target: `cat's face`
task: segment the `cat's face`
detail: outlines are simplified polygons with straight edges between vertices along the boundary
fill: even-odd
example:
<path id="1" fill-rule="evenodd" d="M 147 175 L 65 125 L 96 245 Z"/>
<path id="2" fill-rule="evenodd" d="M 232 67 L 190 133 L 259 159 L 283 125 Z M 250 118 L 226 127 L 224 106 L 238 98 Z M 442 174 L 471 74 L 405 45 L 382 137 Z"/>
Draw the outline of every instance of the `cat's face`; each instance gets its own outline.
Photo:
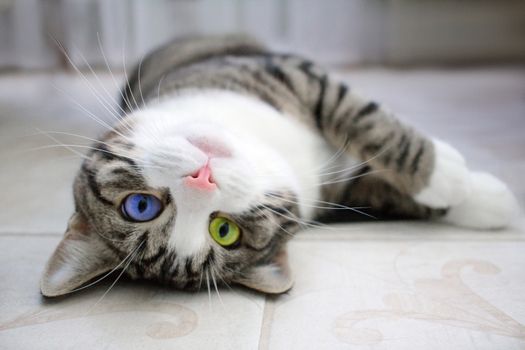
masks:
<path id="1" fill-rule="evenodd" d="M 116 268 L 123 268 L 130 277 L 154 280 L 182 289 L 194 290 L 209 287 L 210 283 L 225 284 L 238 283 L 267 293 L 279 293 L 288 290 L 292 284 L 286 256 L 285 243 L 298 229 L 299 208 L 296 203 L 296 182 L 288 167 L 275 150 L 232 128 L 216 122 L 205 113 L 194 115 L 181 110 L 176 119 L 168 111 L 152 109 L 133 113 L 122 121 L 95 146 L 76 178 L 74 188 L 76 211 L 71 219 L 65 236 L 48 263 L 41 285 L 43 295 L 53 296 L 69 293 L 98 276 Z"/>

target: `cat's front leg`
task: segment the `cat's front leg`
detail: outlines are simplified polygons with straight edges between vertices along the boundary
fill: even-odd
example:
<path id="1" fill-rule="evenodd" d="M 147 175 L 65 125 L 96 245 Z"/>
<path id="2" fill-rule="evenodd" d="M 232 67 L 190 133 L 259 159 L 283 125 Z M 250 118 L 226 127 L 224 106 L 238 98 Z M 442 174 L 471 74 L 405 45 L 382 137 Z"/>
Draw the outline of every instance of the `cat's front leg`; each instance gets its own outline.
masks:
<path id="1" fill-rule="evenodd" d="M 415 202 L 433 209 L 448 209 L 444 220 L 451 223 L 468 227 L 488 229 L 506 227 L 518 211 L 517 201 L 506 185 L 492 175 L 469 170 L 463 156 L 450 145 L 442 141 L 426 137 L 397 119 L 394 115 L 373 102 L 368 101 L 350 92 L 333 110 L 333 114 L 321 115 L 320 128 L 329 141 L 340 147 L 346 143 L 348 153 L 374 170 L 376 176 L 381 178 L 402 193 L 411 196 Z"/>
<path id="2" fill-rule="evenodd" d="M 419 203 L 432 208 L 446 208 L 457 205 L 463 201 L 470 195 L 472 188 L 469 176 L 469 171 L 462 155 L 454 148 L 450 145 L 438 139 L 433 139 L 432 142 L 434 156 L 433 164 L 431 164 L 432 169 L 425 187 L 414 195 L 414 199 Z"/>
<path id="3" fill-rule="evenodd" d="M 434 151 L 434 166 L 427 186 L 414 196 L 415 201 L 432 208 L 448 208 L 447 214 L 442 218 L 446 221 L 457 225 L 475 228 L 500 228 L 506 226 L 520 210 L 515 198 L 506 185 L 495 177 L 487 173 L 469 171 L 465 161 L 456 149 L 440 140 L 433 139 Z"/>

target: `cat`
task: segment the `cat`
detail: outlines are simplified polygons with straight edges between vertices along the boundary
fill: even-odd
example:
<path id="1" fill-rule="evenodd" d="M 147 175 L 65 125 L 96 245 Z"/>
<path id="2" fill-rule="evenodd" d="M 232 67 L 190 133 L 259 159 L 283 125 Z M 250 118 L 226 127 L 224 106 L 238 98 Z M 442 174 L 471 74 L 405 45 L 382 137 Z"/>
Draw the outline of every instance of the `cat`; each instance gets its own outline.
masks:
<path id="1" fill-rule="evenodd" d="M 122 92 L 122 118 L 88 153 L 74 182 L 75 211 L 70 219 L 65 235 L 46 265 L 41 282 L 41 293 L 49 298 L 78 290 L 97 277 L 119 269 L 134 279 L 154 280 L 179 289 L 196 290 L 212 283 L 241 285 L 264 293 L 281 294 L 292 288 L 293 280 L 285 245 L 301 229 L 323 222 L 350 221 L 360 217 L 430 219 L 473 228 L 490 229 L 506 227 L 518 210 L 516 199 L 502 182 L 489 174 L 470 171 L 459 152 L 443 141 L 426 137 L 401 122 L 377 103 L 358 96 L 347 85 L 332 78 L 313 62 L 294 55 L 274 53 L 250 38 L 230 36 L 177 39 L 150 53 L 135 69 Z"/>

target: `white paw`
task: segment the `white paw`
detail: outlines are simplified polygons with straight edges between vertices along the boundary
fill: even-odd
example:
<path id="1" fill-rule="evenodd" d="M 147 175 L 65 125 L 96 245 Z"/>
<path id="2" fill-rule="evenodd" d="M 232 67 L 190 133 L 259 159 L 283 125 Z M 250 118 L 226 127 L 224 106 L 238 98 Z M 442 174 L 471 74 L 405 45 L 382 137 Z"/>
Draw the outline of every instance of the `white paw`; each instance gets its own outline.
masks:
<path id="1" fill-rule="evenodd" d="M 447 214 L 443 219 L 447 222 L 457 225 L 474 228 L 483 229 L 491 229 L 502 228 L 508 225 L 515 217 L 519 212 L 519 206 L 514 196 L 505 184 L 495 177 L 489 174 L 480 172 L 470 172 L 470 179 L 472 190 L 469 196 L 462 202 L 459 205 L 451 207 Z"/>
<path id="2" fill-rule="evenodd" d="M 434 169 L 431 175 L 429 183 L 423 190 L 414 196 L 415 201 L 432 208 L 446 208 L 460 203 L 469 195 L 471 188 L 469 180 L 469 171 L 466 166 L 465 160 L 458 151 L 451 146 L 439 140 L 434 139 L 435 160 Z"/>

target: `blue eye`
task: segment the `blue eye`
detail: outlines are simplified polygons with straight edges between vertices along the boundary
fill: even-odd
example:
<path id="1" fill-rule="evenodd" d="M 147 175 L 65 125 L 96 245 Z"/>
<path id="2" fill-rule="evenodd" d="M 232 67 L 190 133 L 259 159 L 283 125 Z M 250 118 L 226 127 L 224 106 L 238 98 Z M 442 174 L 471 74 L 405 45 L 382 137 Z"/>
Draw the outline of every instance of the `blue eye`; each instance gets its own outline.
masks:
<path id="1" fill-rule="evenodd" d="M 162 205 L 159 199 L 152 195 L 148 194 L 138 193 L 134 193 L 126 197 L 121 207 L 124 214 L 127 218 L 133 221 L 142 222 L 149 221 L 155 218 L 159 215 L 162 210 Z"/>

